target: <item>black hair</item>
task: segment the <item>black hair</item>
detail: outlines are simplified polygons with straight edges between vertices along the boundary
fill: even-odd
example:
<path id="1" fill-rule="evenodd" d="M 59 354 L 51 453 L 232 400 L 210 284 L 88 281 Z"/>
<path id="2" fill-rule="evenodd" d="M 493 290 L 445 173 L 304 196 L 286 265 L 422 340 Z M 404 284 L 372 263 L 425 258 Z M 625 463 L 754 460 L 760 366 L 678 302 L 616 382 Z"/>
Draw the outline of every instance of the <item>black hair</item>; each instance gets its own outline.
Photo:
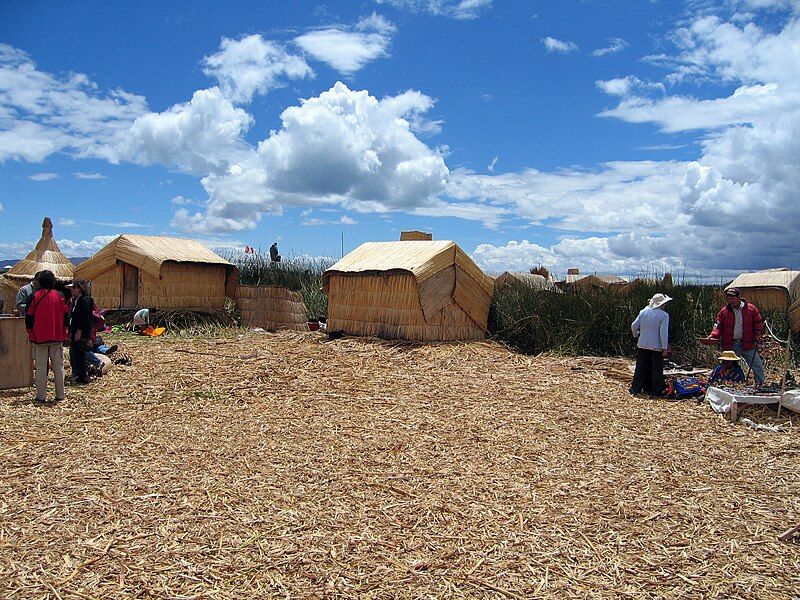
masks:
<path id="1" fill-rule="evenodd" d="M 56 284 L 56 280 L 54 275 L 52 271 L 48 270 L 43 270 L 38 273 L 36 279 L 38 280 L 39 284 L 42 289 L 54 289 Z"/>

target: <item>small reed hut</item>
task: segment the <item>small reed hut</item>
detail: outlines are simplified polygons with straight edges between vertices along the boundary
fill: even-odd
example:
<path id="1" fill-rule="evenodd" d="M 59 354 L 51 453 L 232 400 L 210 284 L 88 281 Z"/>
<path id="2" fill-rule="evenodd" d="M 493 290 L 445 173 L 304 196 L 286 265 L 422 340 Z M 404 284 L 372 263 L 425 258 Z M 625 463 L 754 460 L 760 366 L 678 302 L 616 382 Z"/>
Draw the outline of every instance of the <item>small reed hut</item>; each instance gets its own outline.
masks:
<path id="1" fill-rule="evenodd" d="M 612 290 L 623 291 L 626 284 L 628 284 L 628 280 L 620 276 L 611 274 L 599 274 L 595 273 L 586 275 L 582 275 L 577 268 L 568 269 L 566 278 L 557 284 L 560 289 L 565 289 L 569 288 L 585 292 L 601 290 Z"/>
<path id="2" fill-rule="evenodd" d="M 792 271 L 788 269 L 782 268 L 741 274 L 724 288 L 735 287 L 740 289 L 742 297 L 754 303 L 759 309 L 788 311 L 792 303 L 800 297 L 800 271 Z"/>
<path id="3" fill-rule="evenodd" d="M 324 272 L 324 290 L 328 295 L 328 331 L 340 331 L 352 335 L 423 341 L 466 340 L 485 339 L 488 313 L 493 293 L 493 281 L 452 241 L 366 242 Z"/>
<path id="4" fill-rule="evenodd" d="M 11 314 L 14 310 L 16 294 L 21 287 L 29 283 L 37 272 L 44 270 L 49 270 L 53 272 L 58 282 L 64 284 L 71 282 L 73 278 L 74 265 L 60 250 L 53 236 L 53 226 L 50 218 L 45 217 L 42 224 L 42 234 L 34 249 L 23 259 L 0 277 L 0 293 L 4 300 L 4 311 Z"/>
<path id="5" fill-rule="evenodd" d="M 84 278 L 92 283 L 92 294 L 98 307 L 132 309 L 143 307 L 163 309 L 185 308 L 194 309 L 223 309 L 226 296 L 236 299 L 238 271 L 234 265 L 217 255 L 195 240 L 179 238 L 135 235 L 121 235 L 75 268 L 75 278 Z"/>
<path id="6" fill-rule="evenodd" d="M 240 286 L 238 302 L 243 326 L 249 327 L 259 327 L 268 331 L 287 329 L 298 331 L 309 331 L 307 311 L 302 295 L 283 286 Z"/>
<path id="7" fill-rule="evenodd" d="M 512 272 L 506 271 L 495 279 L 495 288 L 502 286 L 516 284 L 527 286 L 536 290 L 547 291 L 559 291 L 553 282 L 541 275 L 522 272 Z"/>

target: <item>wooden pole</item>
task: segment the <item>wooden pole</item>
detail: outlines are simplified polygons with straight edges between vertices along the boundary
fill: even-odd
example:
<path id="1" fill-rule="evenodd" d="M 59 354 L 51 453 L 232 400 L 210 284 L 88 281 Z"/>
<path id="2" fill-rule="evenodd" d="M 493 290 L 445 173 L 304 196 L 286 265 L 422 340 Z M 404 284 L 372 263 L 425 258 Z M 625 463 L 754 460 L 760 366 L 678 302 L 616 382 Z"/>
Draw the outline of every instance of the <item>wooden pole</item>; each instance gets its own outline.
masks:
<path id="1" fill-rule="evenodd" d="M 784 393 L 786 385 L 786 381 L 792 355 L 791 344 L 791 337 L 792 333 L 790 329 L 787 337 L 786 354 L 786 359 L 784 365 L 783 373 L 781 381 L 781 386 L 778 406 L 777 417 L 780 418 L 782 407 L 782 397 Z"/>

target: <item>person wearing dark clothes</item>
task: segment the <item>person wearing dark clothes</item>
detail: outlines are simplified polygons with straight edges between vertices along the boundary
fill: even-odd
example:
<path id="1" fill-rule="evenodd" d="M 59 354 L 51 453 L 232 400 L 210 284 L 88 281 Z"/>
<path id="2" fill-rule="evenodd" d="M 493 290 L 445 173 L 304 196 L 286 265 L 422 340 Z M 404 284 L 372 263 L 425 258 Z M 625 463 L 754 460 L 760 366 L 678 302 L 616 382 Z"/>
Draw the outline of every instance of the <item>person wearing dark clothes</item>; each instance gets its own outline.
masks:
<path id="1" fill-rule="evenodd" d="M 281 256 L 278 250 L 277 241 L 271 245 L 270 250 L 270 260 L 273 262 L 281 262 Z"/>
<path id="2" fill-rule="evenodd" d="M 77 383 L 85 384 L 90 382 L 88 375 L 88 369 L 86 357 L 86 349 L 91 347 L 91 334 L 93 326 L 93 311 L 94 303 L 88 292 L 88 283 L 82 279 L 73 281 L 72 290 L 72 308 L 70 318 L 69 334 L 70 348 L 70 363 L 73 377 Z"/>
<path id="3" fill-rule="evenodd" d="M 26 309 L 26 313 L 34 319 L 33 327 L 28 332 L 29 339 L 34 344 L 36 393 L 35 402 L 40 403 L 46 402 L 47 388 L 48 361 L 53 370 L 55 383 L 55 400 L 60 401 L 65 398 L 63 360 L 63 344 L 67 337 L 66 318 L 68 310 L 64 297 L 55 288 L 55 276 L 50 270 L 44 270 L 37 275 L 40 288 L 34 295 Z"/>
<path id="4" fill-rule="evenodd" d="M 668 295 L 658 293 L 653 296 L 648 305 L 641 311 L 631 325 L 633 336 L 638 339 L 637 344 L 637 357 L 635 371 L 630 391 L 633 396 L 642 391 L 646 393 L 659 396 L 664 394 L 665 386 L 663 371 L 663 360 L 668 352 L 669 315 L 661 307 L 672 299 Z"/>

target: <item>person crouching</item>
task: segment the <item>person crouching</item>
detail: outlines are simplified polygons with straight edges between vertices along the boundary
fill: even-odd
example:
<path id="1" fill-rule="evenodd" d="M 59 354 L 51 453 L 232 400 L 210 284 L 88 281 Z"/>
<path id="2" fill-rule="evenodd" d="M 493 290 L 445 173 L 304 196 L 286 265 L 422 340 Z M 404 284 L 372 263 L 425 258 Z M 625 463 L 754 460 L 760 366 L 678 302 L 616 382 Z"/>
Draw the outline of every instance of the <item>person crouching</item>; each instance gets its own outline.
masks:
<path id="1" fill-rule="evenodd" d="M 647 307 L 641 310 L 631 327 L 634 338 L 638 338 L 637 345 L 637 357 L 635 371 L 630 391 L 633 396 L 641 392 L 659 396 L 664 394 L 665 387 L 663 368 L 663 358 L 668 355 L 669 343 L 669 315 L 661 307 L 673 298 L 661 293 L 656 293 L 651 299 Z"/>

